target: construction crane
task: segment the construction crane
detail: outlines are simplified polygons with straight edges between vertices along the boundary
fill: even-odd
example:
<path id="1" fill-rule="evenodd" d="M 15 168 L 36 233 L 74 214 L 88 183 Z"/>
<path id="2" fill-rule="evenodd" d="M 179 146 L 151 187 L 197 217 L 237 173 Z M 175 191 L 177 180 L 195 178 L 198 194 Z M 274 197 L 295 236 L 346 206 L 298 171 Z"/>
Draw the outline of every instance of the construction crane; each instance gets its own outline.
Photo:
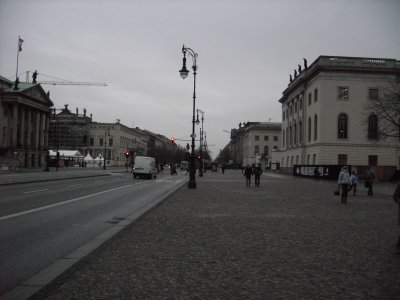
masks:
<path id="1" fill-rule="evenodd" d="M 47 80 L 43 81 L 39 80 L 36 80 L 36 78 L 39 74 L 36 70 L 34 73 L 33 71 L 33 80 L 40 84 L 59 85 L 76 85 L 95 86 L 107 86 L 107 84 L 106 83 L 92 82 L 76 82 L 59 78 L 48 76 L 49 75 L 40 74 L 42 76 L 54 79 L 56 79 L 55 81 Z M 26 82 L 29 82 L 29 73 L 32 71 L 27 71 L 26 74 Z"/>

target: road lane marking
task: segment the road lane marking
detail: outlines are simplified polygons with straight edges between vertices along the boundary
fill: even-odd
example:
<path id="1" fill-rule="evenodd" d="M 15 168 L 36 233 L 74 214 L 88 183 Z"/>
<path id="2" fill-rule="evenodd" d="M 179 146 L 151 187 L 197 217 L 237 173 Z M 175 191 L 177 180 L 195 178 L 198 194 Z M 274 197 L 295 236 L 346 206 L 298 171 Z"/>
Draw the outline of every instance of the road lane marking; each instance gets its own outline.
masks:
<path id="1" fill-rule="evenodd" d="M 99 192 L 76 198 L 49 205 L 21 212 L 13 214 L 0 217 L 0 221 L 1 221 L 5 220 L 24 215 L 29 214 L 35 212 L 41 211 L 46 209 L 55 207 L 74 202 L 92 197 L 113 191 L 125 188 L 130 187 L 133 185 L 131 184 L 123 186 L 122 186 Z"/>
<path id="2" fill-rule="evenodd" d="M 40 189 L 42 190 L 37 190 L 24 192 L 22 192 L 26 194 L 30 193 L 34 193 L 43 191 L 47 191 L 50 189 Z"/>
<path id="3" fill-rule="evenodd" d="M 41 211 L 46 209 L 51 208 L 70 203 L 89 198 L 95 196 L 103 194 L 108 192 L 117 190 L 137 185 L 148 183 L 154 181 L 152 180 L 148 180 L 150 181 L 145 181 L 118 187 L 103 191 L 76 198 L 49 205 L 17 213 L 0 217 L 0 221 L 1 221 L 28 214 L 35 212 Z"/>
<path id="4" fill-rule="evenodd" d="M 73 187 L 83 185 L 81 184 L 76 184 L 67 186 L 68 187 Z"/>

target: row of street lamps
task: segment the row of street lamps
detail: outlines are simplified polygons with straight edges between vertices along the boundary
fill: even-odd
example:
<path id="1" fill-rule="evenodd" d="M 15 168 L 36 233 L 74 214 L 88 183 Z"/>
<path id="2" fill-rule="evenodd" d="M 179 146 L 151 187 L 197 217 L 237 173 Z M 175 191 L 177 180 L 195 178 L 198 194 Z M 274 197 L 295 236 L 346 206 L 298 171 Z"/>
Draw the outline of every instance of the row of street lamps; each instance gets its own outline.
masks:
<path id="1" fill-rule="evenodd" d="M 199 124 L 198 116 L 198 112 L 201 112 L 202 116 L 202 127 L 200 133 L 200 149 L 201 163 L 199 172 L 199 176 L 203 176 L 203 163 L 202 142 L 203 126 L 204 116 L 204 112 L 198 109 L 197 112 L 197 121 L 195 121 L 195 117 L 196 107 L 195 103 L 196 101 L 196 86 L 197 64 L 197 60 L 198 54 L 194 52 L 191 48 L 185 47 L 184 44 L 182 48 L 183 58 L 183 64 L 182 68 L 179 72 L 181 77 L 184 79 L 188 77 L 189 72 L 186 67 L 186 53 L 192 58 L 192 66 L 194 78 L 193 101 L 192 125 L 191 144 L 191 151 L 189 169 L 189 176 L 188 189 L 196 189 L 195 172 L 196 174 L 195 165 L 195 123 Z"/>

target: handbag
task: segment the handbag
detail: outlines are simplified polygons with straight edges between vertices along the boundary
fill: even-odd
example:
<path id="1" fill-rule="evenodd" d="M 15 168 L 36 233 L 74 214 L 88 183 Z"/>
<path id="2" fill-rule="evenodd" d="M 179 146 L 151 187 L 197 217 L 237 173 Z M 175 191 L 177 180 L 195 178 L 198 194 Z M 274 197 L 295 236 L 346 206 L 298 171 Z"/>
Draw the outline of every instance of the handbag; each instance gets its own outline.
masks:
<path id="1" fill-rule="evenodd" d="M 340 187 L 339 184 L 334 192 L 334 195 L 340 195 Z"/>

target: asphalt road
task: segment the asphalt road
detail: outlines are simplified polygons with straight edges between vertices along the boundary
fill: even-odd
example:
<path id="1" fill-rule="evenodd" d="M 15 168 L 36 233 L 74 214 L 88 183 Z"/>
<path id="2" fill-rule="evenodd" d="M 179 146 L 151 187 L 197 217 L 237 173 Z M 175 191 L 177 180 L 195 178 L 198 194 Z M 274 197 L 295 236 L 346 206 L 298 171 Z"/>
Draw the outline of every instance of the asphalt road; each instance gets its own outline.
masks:
<path id="1" fill-rule="evenodd" d="M 153 180 L 133 180 L 131 173 L 117 173 L 110 176 L 95 177 L 21 184 L 0 187 L 0 295 L 13 288 L 76 249 L 122 222 L 128 216 L 152 203 L 157 203 L 170 191 L 186 180 L 186 176 L 175 176 L 165 175 Z"/>

